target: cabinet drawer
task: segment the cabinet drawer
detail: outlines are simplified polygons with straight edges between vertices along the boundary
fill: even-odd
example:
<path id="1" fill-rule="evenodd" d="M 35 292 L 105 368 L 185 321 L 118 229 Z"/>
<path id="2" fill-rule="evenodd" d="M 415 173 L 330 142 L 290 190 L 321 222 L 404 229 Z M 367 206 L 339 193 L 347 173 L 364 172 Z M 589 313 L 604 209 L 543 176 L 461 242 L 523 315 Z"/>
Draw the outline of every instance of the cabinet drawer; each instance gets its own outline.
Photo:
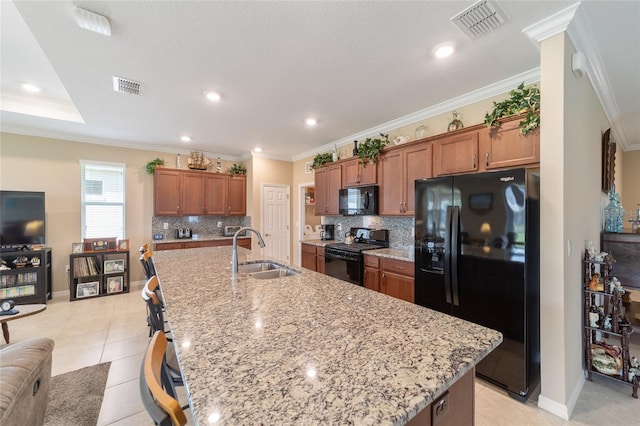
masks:
<path id="1" fill-rule="evenodd" d="M 316 247 L 315 245 L 307 244 L 302 244 L 302 252 L 305 253 L 315 255 L 316 253 Z M 324 247 L 323 249 L 323 255 L 324 253 Z"/>
<path id="2" fill-rule="evenodd" d="M 387 272 L 391 272 L 411 277 L 414 277 L 414 264 L 411 262 L 396 260 L 397 259 L 382 258 L 380 267 L 383 271 Z"/>
<path id="3" fill-rule="evenodd" d="M 376 256 L 369 255 L 365 255 L 364 258 L 364 266 L 368 268 L 374 268 L 378 269 L 380 264 L 380 258 Z"/>
<path id="4" fill-rule="evenodd" d="M 323 247 L 317 246 L 316 249 L 316 255 L 319 256 L 324 256 L 325 254 L 325 248 Z"/>
<path id="5" fill-rule="evenodd" d="M 155 243 L 155 251 L 168 250 L 180 249 L 184 248 L 184 243 Z"/>

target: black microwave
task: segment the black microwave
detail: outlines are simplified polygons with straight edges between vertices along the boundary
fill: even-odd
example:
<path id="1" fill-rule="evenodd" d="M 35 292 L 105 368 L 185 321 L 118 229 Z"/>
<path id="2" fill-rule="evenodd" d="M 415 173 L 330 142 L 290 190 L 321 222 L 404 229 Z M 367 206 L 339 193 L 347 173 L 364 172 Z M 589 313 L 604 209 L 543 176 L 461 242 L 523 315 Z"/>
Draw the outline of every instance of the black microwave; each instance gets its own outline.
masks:
<path id="1" fill-rule="evenodd" d="M 364 187 L 358 187 L 339 189 L 339 213 L 342 215 L 378 215 L 378 186 L 366 186 Z"/>

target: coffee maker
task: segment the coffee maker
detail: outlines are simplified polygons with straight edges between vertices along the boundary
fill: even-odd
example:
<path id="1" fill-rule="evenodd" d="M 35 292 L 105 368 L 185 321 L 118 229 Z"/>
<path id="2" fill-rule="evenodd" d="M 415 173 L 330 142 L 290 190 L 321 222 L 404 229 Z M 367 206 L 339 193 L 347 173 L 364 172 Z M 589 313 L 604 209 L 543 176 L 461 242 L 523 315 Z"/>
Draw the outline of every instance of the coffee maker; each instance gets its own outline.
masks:
<path id="1" fill-rule="evenodd" d="M 335 238 L 334 225 L 332 224 L 323 224 L 319 226 L 321 226 L 320 235 L 320 239 L 323 240 L 334 240 Z"/>

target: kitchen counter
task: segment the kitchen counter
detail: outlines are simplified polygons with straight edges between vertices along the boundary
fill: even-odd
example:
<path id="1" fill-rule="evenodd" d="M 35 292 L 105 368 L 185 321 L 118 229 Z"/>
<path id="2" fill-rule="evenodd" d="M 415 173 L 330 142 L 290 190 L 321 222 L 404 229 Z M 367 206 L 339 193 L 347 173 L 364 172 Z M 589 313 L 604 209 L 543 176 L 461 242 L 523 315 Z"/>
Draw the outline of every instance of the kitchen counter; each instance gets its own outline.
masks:
<path id="1" fill-rule="evenodd" d="M 328 244 L 338 243 L 340 241 L 334 240 L 330 240 L 312 239 L 308 239 L 310 240 L 305 240 L 299 241 L 304 244 L 308 244 L 317 246 L 322 247 L 326 246 Z"/>
<path id="2" fill-rule="evenodd" d="M 425 408 L 467 373 L 472 374 L 474 366 L 502 341 L 502 335 L 496 331 L 381 294 L 305 269 L 298 275 L 269 280 L 259 280 L 239 274 L 233 279 L 230 268 L 231 246 L 177 250 L 154 253 L 154 259 L 166 305 L 166 313 L 196 423 L 206 426 L 210 418 L 218 419 L 218 424 L 404 424 Z M 257 252 L 238 248 L 239 263 L 264 258 Z"/>
<path id="3" fill-rule="evenodd" d="M 414 262 L 414 250 L 409 251 L 406 249 L 400 249 L 384 248 L 380 249 L 368 250 L 363 253 L 369 255 L 394 259 L 398 260 Z"/>

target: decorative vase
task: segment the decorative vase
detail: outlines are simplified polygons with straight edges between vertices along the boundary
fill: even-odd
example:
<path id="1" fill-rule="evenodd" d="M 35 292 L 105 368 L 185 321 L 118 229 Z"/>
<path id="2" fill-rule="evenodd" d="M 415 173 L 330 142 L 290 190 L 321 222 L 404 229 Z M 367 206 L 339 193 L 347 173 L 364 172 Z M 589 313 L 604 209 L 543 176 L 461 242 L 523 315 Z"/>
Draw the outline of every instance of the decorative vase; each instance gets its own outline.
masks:
<path id="1" fill-rule="evenodd" d="M 625 211 L 620 204 L 619 199 L 620 201 L 619 195 L 615 191 L 613 187 L 609 193 L 609 204 L 604 208 L 605 226 L 605 232 L 609 232 L 616 233 L 623 232 L 623 220 L 625 213 Z"/>
<path id="2" fill-rule="evenodd" d="M 356 156 L 358 156 L 358 142 L 356 141 L 354 141 L 354 145 L 353 154 L 354 158 Z"/>
<path id="3" fill-rule="evenodd" d="M 428 127 L 421 123 L 421 125 L 416 128 L 415 132 L 416 140 L 418 140 L 426 138 L 428 134 Z"/>

